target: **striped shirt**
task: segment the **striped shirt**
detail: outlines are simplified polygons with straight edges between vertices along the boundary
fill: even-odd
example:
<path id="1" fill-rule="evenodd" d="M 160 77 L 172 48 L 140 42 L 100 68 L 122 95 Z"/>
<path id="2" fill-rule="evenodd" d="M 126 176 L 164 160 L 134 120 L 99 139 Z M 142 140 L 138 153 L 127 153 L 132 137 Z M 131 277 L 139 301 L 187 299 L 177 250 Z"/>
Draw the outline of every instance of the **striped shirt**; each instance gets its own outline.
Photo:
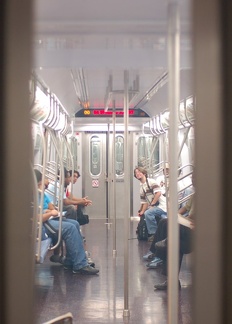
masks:
<path id="1" fill-rule="evenodd" d="M 144 183 L 140 183 L 140 196 L 141 204 L 148 203 L 149 205 L 151 204 L 153 199 L 156 192 L 161 192 L 161 195 L 159 199 L 159 203 L 158 207 L 164 211 L 166 212 L 167 211 L 166 202 L 166 197 L 162 195 L 162 189 L 159 185 L 155 180 L 151 178 L 147 178 L 147 181 Z"/>

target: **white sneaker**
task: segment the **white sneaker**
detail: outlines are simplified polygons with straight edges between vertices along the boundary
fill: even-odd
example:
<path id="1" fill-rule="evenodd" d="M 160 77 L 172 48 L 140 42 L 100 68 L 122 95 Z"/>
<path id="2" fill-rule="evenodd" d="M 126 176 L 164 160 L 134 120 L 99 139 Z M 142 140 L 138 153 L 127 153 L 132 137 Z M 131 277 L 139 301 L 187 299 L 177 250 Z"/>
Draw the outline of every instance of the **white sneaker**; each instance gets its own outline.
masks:
<path id="1" fill-rule="evenodd" d="M 90 256 L 90 252 L 86 251 L 85 252 L 88 264 L 92 266 L 93 267 L 95 267 L 95 263 L 94 262 L 91 258 Z"/>
<path id="2" fill-rule="evenodd" d="M 143 256 L 143 260 L 148 261 L 148 260 L 152 260 L 154 258 L 154 254 L 150 251 L 149 250 L 147 254 Z"/>

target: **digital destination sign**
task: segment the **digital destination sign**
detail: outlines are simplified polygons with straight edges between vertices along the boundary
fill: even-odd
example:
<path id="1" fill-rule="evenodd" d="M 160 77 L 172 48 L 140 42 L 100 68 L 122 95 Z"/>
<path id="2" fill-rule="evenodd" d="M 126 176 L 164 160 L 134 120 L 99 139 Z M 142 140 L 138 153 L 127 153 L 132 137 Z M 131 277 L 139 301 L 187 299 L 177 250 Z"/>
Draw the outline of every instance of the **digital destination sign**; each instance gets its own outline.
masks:
<path id="1" fill-rule="evenodd" d="M 82 109 L 78 111 L 75 115 L 75 117 L 109 117 L 113 115 L 114 112 L 116 114 L 116 117 L 123 117 L 124 115 L 124 111 L 121 109 L 117 109 L 114 111 L 112 109 L 108 109 L 106 112 L 104 109 L 98 109 L 93 108 L 89 109 Z M 139 118 L 145 117 L 149 117 L 149 115 L 141 109 L 128 109 L 129 117 L 141 117 Z"/>

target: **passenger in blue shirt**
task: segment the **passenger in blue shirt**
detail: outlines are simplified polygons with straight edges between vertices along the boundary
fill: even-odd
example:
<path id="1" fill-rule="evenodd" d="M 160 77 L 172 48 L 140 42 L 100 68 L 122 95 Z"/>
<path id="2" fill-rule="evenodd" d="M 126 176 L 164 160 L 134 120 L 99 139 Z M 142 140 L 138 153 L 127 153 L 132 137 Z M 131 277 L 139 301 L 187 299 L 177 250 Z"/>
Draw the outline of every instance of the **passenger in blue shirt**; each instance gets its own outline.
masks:
<path id="1" fill-rule="evenodd" d="M 80 227 L 78 222 L 74 220 L 67 220 L 63 219 L 62 222 L 62 231 L 61 236 L 65 243 L 66 249 L 66 256 L 64 262 L 64 269 L 71 269 L 73 273 L 78 273 L 91 275 L 98 274 L 99 270 L 89 265 L 87 260 L 86 255 L 83 244 L 83 240 L 80 231 Z M 59 230 L 59 223 L 55 218 L 59 217 L 59 213 L 55 208 L 48 196 L 44 193 L 43 212 L 43 222 L 49 222 L 55 230 Z M 41 189 L 42 183 L 42 173 L 35 169 L 35 173 L 39 189 Z M 51 236 L 51 233 L 46 229 L 47 236 Z"/>

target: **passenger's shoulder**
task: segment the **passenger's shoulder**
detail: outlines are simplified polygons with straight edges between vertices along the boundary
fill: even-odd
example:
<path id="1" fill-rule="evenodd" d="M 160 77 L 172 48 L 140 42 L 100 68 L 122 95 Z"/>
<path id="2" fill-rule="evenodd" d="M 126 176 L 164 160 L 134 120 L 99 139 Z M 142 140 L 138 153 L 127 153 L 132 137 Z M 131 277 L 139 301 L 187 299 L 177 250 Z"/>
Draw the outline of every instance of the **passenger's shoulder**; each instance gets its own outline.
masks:
<path id="1" fill-rule="evenodd" d="M 160 187 L 159 183 L 154 179 L 153 178 L 149 178 L 147 179 L 148 181 L 149 186 L 154 188 L 155 187 Z"/>

